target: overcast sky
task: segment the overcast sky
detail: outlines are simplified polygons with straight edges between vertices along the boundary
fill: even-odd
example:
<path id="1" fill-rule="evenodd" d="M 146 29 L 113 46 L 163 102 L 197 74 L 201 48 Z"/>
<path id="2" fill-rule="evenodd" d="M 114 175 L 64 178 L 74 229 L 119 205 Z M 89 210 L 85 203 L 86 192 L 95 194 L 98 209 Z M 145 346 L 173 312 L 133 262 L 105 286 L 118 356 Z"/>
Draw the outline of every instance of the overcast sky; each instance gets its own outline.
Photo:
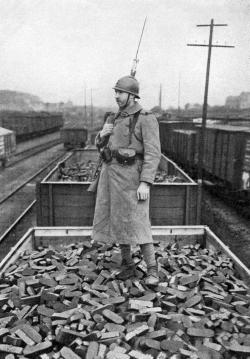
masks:
<path id="1" fill-rule="evenodd" d="M 136 51 L 144 19 L 147 15 L 147 21 L 139 53 L 139 62 L 136 76 L 140 82 L 141 104 L 148 109 L 158 104 L 159 88 L 162 83 L 162 104 L 164 108 L 178 105 L 178 85 L 180 81 L 180 105 L 203 101 L 207 55 L 207 47 L 188 47 L 186 43 L 208 43 L 209 27 L 196 27 L 197 24 L 209 24 L 213 17 L 215 23 L 227 23 L 228 27 L 215 27 L 214 32 L 214 44 L 235 45 L 235 49 L 213 48 L 212 55 L 209 94 L 209 105 L 223 104 L 227 95 L 238 95 L 243 91 L 250 91 L 250 0 L 0 0 L 0 88 L 30 93 L 38 96 L 45 102 L 56 102 L 70 100 L 79 105 L 84 105 L 84 88 L 87 87 L 87 104 L 90 103 L 90 88 L 93 88 L 93 103 L 97 106 L 114 106 L 112 87 L 119 77 L 129 74 Z"/>

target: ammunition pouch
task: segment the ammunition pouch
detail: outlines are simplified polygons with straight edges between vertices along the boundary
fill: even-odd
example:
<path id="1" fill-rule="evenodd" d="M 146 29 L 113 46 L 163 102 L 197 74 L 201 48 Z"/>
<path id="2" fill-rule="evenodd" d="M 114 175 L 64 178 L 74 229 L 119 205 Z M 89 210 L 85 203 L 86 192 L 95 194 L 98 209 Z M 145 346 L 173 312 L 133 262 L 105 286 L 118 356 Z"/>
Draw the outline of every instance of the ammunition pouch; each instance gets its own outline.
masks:
<path id="1" fill-rule="evenodd" d="M 136 152 L 134 149 L 128 148 L 119 148 L 118 150 L 114 151 L 114 152 L 113 156 L 116 157 L 117 162 L 123 165 L 130 165 L 134 164 L 136 157 Z"/>
<path id="2" fill-rule="evenodd" d="M 142 159 L 143 161 L 143 155 L 141 154 L 137 154 L 135 150 L 136 149 L 128 148 L 119 148 L 116 150 L 112 150 L 108 147 L 103 147 L 100 152 L 102 158 L 105 163 L 109 163 L 111 162 L 113 158 L 115 158 L 119 164 L 126 165 L 131 165 L 135 163 L 136 158 Z"/>

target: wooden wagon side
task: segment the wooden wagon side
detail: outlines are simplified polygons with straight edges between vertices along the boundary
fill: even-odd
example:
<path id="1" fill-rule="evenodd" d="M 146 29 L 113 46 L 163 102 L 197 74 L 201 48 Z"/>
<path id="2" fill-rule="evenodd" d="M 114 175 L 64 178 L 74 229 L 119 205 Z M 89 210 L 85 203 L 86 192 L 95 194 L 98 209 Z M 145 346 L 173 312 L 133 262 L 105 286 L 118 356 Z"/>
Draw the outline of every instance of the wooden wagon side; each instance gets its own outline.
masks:
<path id="1" fill-rule="evenodd" d="M 250 271 L 226 245 L 206 226 L 201 225 L 199 226 L 152 226 L 152 232 L 154 240 L 162 242 L 166 245 L 170 243 L 175 243 L 177 242 L 180 247 L 189 244 L 201 243 L 205 247 L 223 253 L 233 261 L 236 273 L 249 285 L 250 283 Z M 91 239 L 92 227 L 34 227 L 29 229 L 26 233 L 11 250 L 5 258 L 0 263 L 0 275 L 2 275 L 7 268 L 16 261 L 20 254 L 25 250 L 35 249 L 40 246 L 49 246 L 56 247 L 73 243 L 80 243 Z"/>
<path id="2" fill-rule="evenodd" d="M 95 203 L 95 195 L 87 191 L 90 182 L 61 182 L 57 181 L 58 169 L 57 165 L 44 180 L 37 184 L 37 224 L 40 226 L 87 226 L 92 225 Z M 172 161 L 163 155 L 159 167 L 167 172 L 168 175 L 177 177 L 178 181 L 173 183 L 154 183 L 152 188 L 150 204 L 150 216 L 152 225 L 166 225 L 197 224 L 197 208 L 198 186 L 195 182 Z M 82 151 L 76 151 L 66 162 L 72 164 L 78 155 L 78 160 L 93 160 L 99 155 L 93 150 L 86 150 Z"/>

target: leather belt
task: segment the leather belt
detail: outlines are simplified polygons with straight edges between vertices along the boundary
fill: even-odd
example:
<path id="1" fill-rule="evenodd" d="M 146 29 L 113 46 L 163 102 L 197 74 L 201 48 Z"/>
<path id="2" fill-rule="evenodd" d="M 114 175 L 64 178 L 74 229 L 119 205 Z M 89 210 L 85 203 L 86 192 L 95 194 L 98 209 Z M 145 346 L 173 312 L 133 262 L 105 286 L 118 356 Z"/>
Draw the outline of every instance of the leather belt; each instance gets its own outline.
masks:
<path id="1" fill-rule="evenodd" d="M 138 159 L 142 160 L 144 159 L 144 155 L 141 153 L 136 153 L 136 154 L 135 158 Z M 118 151 L 116 150 L 111 150 L 112 159 L 113 158 L 117 158 Z"/>

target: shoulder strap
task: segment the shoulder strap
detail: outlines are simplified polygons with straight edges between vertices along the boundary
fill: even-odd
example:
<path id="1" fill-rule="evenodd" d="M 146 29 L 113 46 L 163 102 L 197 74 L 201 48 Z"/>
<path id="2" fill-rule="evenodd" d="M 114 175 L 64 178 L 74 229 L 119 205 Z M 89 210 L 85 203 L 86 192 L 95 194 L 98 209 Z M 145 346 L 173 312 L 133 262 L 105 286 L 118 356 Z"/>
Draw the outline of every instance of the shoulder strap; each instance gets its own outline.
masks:
<path id="1" fill-rule="evenodd" d="M 141 142 L 135 134 L 134 132 L 136 124 L 138 120 L 141 110 L 140 110 L 134 114 L 132 118 L 130 118 L 129 129 L 129 146 L 132 142 L 132 134 L 134 134 L 134 136 L 135 136 L 137 140 Z"/>

